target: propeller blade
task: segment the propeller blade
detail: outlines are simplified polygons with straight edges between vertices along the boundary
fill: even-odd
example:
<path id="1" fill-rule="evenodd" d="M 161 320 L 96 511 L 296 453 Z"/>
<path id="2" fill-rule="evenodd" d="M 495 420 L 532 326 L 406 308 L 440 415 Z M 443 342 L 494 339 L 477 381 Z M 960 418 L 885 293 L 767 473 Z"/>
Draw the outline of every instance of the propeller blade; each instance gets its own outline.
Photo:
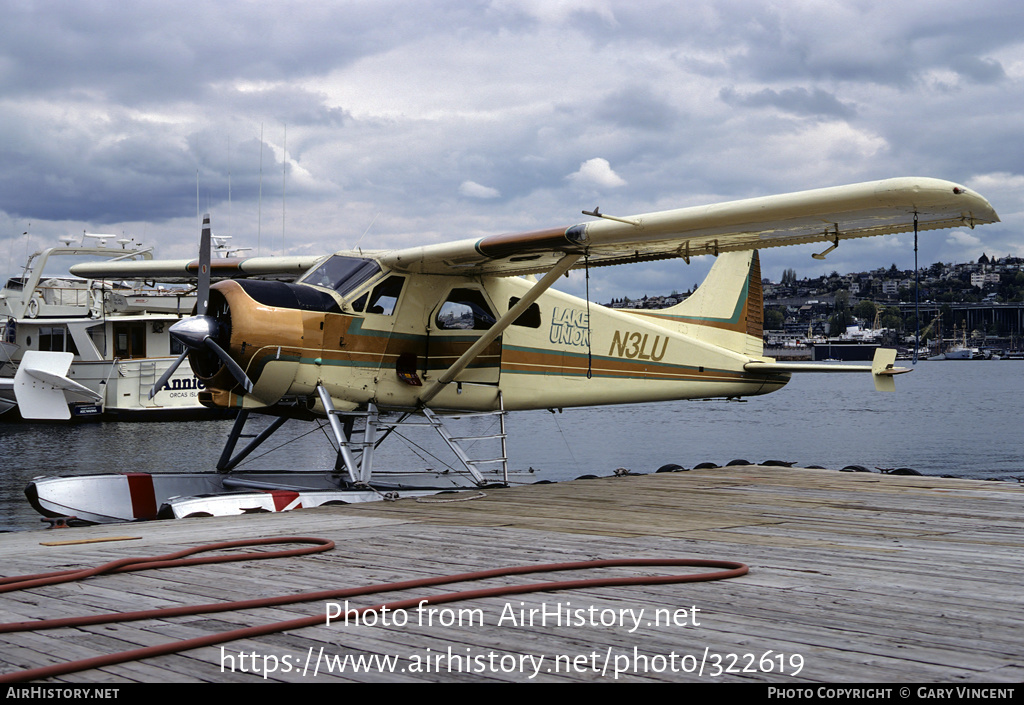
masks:
<path id="1" fill-rule="evenodd" d="M 156 394 L 168 381 L 182 362 L 183 362 L 190 352 L 187 350 L 177 358 L 153 386 L 150 391 L 148 397 L 149 399 L 153 399 Z"/>
<path id="2" fill-rule="evenodd" d="M 211 238 L 210 215 L 205 213 L 201 235 L 197 290 L 197 315 L 201 316 L 205 315 L 208 307 L 211 277 L 210 267 L 211 263 Z"/>
<path id="3" fill-rule="evenodd" d="M 242 369 L 235 360 L 230 357 L 211 337 L 205 340 L 206 345 L 212 349 L 224 363 L 241 386 L 250 394 L 253 390 L 253 384 Z"/>

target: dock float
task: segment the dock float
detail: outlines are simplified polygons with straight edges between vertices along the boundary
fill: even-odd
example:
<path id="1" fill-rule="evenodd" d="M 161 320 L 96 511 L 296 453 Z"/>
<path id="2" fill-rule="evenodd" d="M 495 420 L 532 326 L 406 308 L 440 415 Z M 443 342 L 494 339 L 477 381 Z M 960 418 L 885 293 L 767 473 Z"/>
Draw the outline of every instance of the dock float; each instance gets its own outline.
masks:
<path id="1" fill-rule="evenodd" d="M 422 502 L 411 499 L 268 514 L 126 524 L 0 534 L 0 565 L 5 576 L 90 567 L 126 557 L 159 555 L 215 541 L 296 536 L 317 537 L 335 542 L 332 550 L 303 556 L 112 574 L 0 594 L 0 622 L 7 623 L 314 592 L 526 565 L 606 559 L 701 559 L 744 563 L 750 572 L 730 579 L 680 584 L 596 587 L 491 597 L 353 616 L 357 607 L 419 599 L 457 590 L 599 576 L 661 575 L 703 568 L 615 567 L 589 573 L 495 578 L 478 584 L 436 586 L 335 601 L 325 600 L 228 612 L 0 634 L 0 675 L 300 617 L 317 618 L 312 626 L 47 678 L 48 683 L 465 682 L 732 682 L 802 685 L 821 683 L 1020 683 L 1024 678 L 1024 535 L 1021 530 L 1024 488 L 1012 483 L 761 466 L 735 466 L 685 472 L 622 476 L 443 495 Z"/>

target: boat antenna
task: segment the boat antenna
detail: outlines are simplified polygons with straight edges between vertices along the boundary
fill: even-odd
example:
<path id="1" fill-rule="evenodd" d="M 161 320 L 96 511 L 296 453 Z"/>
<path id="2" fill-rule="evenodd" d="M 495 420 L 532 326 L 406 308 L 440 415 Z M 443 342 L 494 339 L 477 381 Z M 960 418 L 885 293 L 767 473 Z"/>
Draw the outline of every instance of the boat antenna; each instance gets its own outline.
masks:
<path id="1" fill-rule="evenodd" d="M 16 270 L 13 259 L 13 249 L 16 241 L 16 237 L 11 237 L 9 243 L 9 252 L 7 272 L 7 278 L 11 278 L 14 274 Z M 27 236 L 27 230 L 24 234 Z M 29 228 L 31 225 L 29 222 Z"/>

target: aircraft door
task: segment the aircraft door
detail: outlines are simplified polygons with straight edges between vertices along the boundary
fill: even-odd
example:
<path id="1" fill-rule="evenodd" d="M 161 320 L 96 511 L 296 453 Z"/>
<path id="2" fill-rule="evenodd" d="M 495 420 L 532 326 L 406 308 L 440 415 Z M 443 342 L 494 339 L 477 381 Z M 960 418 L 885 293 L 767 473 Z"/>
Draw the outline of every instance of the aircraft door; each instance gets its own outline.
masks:
<path id="1" fill-rule="evenodd" d="M 440 375 L 452 364 L 488 329 L 497 321 L 495 310 L 482 289 L 471 287 L 454 287 L 431 313 L 428 341 L 428 363 L 431 375 Z M 469 382 L 495 384 L 499 382 L 501 357 L 501 337 L 499 336 L 464 370 L 455 378 L 455 382 Z"/>
<path id="2" fill-rule="evenodd" d="M 402 324 L 400 306 L 407 281 L 405 276 L 391 275 L 377 282 L 351 304 L 356 316 L 340 316 L 343 328 L 338 336 L 330 337 L 332 345 L 335 338 L 347 364 L 356 376 L 363 375 L 369 380 L 381 378 L 380 369 L 385 368 L 395 369 L 395 360 L 411 353 L 414 357 L 417 352 L 416 342 L 423 336 L 413 336 L 399 332 L 409 326 Z"/>

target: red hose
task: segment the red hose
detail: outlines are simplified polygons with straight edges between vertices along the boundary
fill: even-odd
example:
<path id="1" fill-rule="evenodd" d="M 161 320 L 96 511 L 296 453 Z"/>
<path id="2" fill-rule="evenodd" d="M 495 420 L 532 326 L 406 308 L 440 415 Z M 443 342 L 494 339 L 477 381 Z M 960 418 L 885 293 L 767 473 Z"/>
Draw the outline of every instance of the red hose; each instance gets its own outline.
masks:
<path id="1" fill-rule="evenodd" d="M 423 598 L 414 598 L 358 609 L 358 615 L 383 609 L 398 610 L 429 604 L 441 604 L 478 598 L 593 587 L 666 584 L 717 580 L 741 576 L 749 571 L 745 564 L 727 561 L 692 559 L 620 559 L 519 566 L 360 587 L 242 601 L 53 620 L 0 624 L 0 633 L 86 625 L 261 607 L 355 596 L 478 580 L 494 577 L 559 571 L 628 566 L 681 566 L 723 568 L 713 573 L 585 579 L 547 582 L 454 592 Z M 0 683 L 28 681 L 86 670 L 248 638 L 325 623 L 325 615 L 319 615 L 251 627 L 71 662 L 0 675 Z M 180 562 L 169 557 L 258 542 L 230 542 L 226 544 L 211 544 L 151 559 L 129 559 L 118 561 L 87 571 L 66 571 L 56 574 L 72 580 L 82 573 L 92 575 L 112 565 L 119 572 L 202 562 L 254 559 L 296 555 L 290 551 L 273 553 L 235 554 L 218 561 L 196 559 Z M 292 537 L 284 539 L 264 539 L 257 543 L 318 542 L 316 549 L 300 549 L 300 553 L 333 548 L 333 542 L 317 539 Z M 19 576 L 31 578 L 30 585 L 42 576 Z"/>
<path id="2" fill-rule="evenodd" d="M 33 587 L 74 581 L 101 574 L 139 571 L 167 567 L 197 565 L 295 556 L 327 551 L 335 548 L 335 542 L 326 539 L 306 537 L 282 537 L 231 541 L 199 546 L 160 556 L 128 558 L 116 560 L 91 569 L 73 570 L 0 578 L 0 593 L 26 589 Z M 245 546 L 272 545 L 282 543 L 305 543 L 314 544 L 312 548 L 294 549 L 285 551 L 241 553 L 188 559 L 183 557 L 199 553 Z"/>

